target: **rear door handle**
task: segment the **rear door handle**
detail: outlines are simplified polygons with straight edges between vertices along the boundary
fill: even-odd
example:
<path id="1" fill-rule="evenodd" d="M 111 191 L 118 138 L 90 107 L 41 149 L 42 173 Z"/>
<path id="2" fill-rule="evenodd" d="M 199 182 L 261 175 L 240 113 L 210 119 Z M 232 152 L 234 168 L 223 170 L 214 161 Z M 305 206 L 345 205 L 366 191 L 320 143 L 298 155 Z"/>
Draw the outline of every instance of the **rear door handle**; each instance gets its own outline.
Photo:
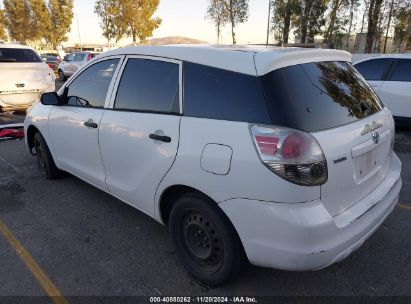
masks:
<path id="1" fill-rule="evenodd" d="M 157 140 L 169 143 L 170 141 L 171 143 L 171 138 L 168 136 L 164 136 L 155 134 L 151 133 L 153 134 L 149 134 L 149 138 L 155 140 Z"/>
<path id="2" fill-rule="evenodd" d="M 91 120 L 84 122 L 84 126 L 92 128 L 98 128 L 98 127 L 97 123 L 95 123 Z"/>

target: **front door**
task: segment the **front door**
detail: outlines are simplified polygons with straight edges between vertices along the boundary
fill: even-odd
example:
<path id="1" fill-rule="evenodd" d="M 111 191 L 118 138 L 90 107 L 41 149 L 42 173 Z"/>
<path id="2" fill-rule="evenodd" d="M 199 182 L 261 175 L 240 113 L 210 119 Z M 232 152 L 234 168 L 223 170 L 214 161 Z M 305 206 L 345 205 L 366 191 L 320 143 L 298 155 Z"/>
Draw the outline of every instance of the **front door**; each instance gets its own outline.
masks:
<path id="1" fill-rule="evenodd" d="M 110 86 L 114 75 L 117 71 L 119 66 L 120 58 L 111 58 L 97 62 L 86 69 L 67 85 L 63 98 L 65 103 L 61 106 L 54 106 L 49 117 L 49 129 L 55 160 L 58 166 L 87 181 L 98 187 L 105 189 L 105 173 L 99 150 L 99 142 L 98 133 L 108 93 L 111 92 Z"/>

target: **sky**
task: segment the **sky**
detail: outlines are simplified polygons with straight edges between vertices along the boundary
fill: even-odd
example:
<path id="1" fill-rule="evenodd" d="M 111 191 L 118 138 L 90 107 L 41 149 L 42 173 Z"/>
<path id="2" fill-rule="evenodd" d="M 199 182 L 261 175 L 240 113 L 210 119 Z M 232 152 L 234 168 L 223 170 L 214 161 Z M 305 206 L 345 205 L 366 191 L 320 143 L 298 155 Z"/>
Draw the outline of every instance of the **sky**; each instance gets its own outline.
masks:
<path id="1" fill-rule="evenodd" d="M 205 19 L 205 16 L 209 0 L 161 0 L 158 9 L 154 16 L 159 16 L 162 20 L 160 27 L 153 32 L 153 38 L 160 38 L 170 36 L 182 36 L 197 39 L 211 43 L 216 43 L 216 32 L 214 26 L 210 21 Z M 68 36 L 69 40 L 62 45 L 68 46 L 80 42 L 80 37 L 83 44 L 89 43 L 106 44 L 106 40 L 102 35 L 99 18 L 94 12 L 95 0 L 74 0 L 74 16 L 71 31 Z M 268 0 L 249 0 L 249 7 L 250 9 L 248 22 L 238 25 L 235 30 L 238 43 L 265 43 L 266 39 L 268 4 Z M 228 24 L 222 31 L 222 44 L 231 44 L 231 29 Z M 132 43 L 130 39 L 124 39 L 119 42 L 120 45 Z"/>

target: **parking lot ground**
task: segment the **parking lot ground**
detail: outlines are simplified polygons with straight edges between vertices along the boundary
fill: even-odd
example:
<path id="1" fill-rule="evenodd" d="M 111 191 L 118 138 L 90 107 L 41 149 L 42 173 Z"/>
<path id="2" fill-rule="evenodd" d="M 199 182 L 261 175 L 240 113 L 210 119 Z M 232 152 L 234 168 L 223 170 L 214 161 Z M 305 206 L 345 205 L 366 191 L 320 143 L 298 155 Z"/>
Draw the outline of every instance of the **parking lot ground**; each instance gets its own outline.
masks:
<path id="1" fill-rule="evenodd" d="M 259 296 L 266 295 L 324 295 L 328 296 L 349 295 L 411 295 L 411 240 L 409 232 L 411 228 L 411 172 L 411 133 L 398 133 L 395 147 L 403 164 L 403 186 L 399 203 L 405 207 L 397 207 L 386 221 L 366 243 L 343 262 L 315 272 L 290 272 L 259 268 L 250 266 L 239 279 L 222 287 L 212 288 L 199 284 L 189 276 L 177 258 L 166 229 L 147 216 L 75 177 L 69 176 L 54 181 L 46 180 L 41 176 L 34 158 L 28 154 L 23 141 L 9 141 L 0 143 L 0 219 L 10 230 L 39 266 L 47 277 L 62 294 L 66 296 L 200 295 L 206 296 L 217 295 L 231 296 L 236 295 Z M 42 295 L 46 294 L 40 283 L 0 232 L 0 255 L 2 263 L 0 270 L 0 295 Z"/>

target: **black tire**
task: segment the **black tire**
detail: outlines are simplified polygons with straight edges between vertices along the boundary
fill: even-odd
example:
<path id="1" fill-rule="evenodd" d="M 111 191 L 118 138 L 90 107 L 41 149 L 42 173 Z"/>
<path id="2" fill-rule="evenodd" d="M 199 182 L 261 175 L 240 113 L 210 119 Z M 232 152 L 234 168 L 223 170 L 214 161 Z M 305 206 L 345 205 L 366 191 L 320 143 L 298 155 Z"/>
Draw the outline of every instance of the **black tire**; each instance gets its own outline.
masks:
<path id="1" fill-rule="evenodd" d="M 59 80 L 62 81 L 66 81 L 67 79 L 67 78 L 62 70 L 58 70 Z"/>
<path id="2" fill-rule="evenodd" d="M 36 154 L 38 165 L 40 169 L 44 175 L 47 179 L 55 179 L 61 176 L 62 171 L 57 168 L 54 161 L 49 149 L 42 135 L 38 131 L 34 137 L 34 142 L 33 142 Z"/>
<path id="3" fill-rule="evenodd" d="M 233 226 L 222 210 L 212 201 L 207 197 L 194 193 L 190 193 L 183 196 L 176 202 L 172 208 L 169 219 L 169 228 L 176 251 L 188 271 L 198 280 L 208 285 L 220 285 L 235 278 L 239 274 L 243 267 L 246 260 L 244 250 L 240 240 Z"/>

